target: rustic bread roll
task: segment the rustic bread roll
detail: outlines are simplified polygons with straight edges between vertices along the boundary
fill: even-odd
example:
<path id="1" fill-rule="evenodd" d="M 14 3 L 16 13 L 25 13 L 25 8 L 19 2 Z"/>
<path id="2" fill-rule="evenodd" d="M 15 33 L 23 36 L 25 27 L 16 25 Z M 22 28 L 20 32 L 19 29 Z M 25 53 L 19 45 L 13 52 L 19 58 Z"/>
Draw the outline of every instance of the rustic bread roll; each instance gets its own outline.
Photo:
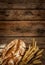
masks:
<path id="1" fill-rule="evenodd" d="M 4 64 L 4 65 L 6 65 L 7 62 L 7 65 L 15 65 L 18 64 L 22 57 L 23 56 L 26 49 L 26 46 L 25 43 L 22 40 L 18 40 L 18 39 L 14 40 L 5 47 L 3 50 L 3 51 L 2 51 L 3 53 L 2 53 L 3 55 L 2 54 L 3 62 L 2 65 Z M 7 61 L 6 61 L 7 60 Z M 4 63 L 5 63 L 5 64 Z"/>

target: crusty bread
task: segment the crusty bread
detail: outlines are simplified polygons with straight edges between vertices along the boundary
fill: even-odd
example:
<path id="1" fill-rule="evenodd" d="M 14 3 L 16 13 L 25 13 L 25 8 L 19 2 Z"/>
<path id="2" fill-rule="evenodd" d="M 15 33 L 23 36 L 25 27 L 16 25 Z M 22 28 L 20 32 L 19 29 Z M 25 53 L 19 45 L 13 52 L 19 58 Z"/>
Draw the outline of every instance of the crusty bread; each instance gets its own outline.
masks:
<path id="1" fill-rule="evenodd" d="M 3 58 L 3 64 L 5 65 L 7 63 L 7 65 L 14 65 L 14 62 L 15 64 L 18 64 L 22 57 L 23 56 L 26 49 L 26 46 L 25 43 L 22 40 L 17 40 L 17 39 L 12 41 L 12 42 L 7 45 L 6 47 L 3 49 L 2 53 L 3 52 L 2 58 Z M 8 60 L 7 59 L 8 59 Z M 6 61 L 7 60 L 7 61 Z M 5 63 L 5 64 L 4 64 Z"/>

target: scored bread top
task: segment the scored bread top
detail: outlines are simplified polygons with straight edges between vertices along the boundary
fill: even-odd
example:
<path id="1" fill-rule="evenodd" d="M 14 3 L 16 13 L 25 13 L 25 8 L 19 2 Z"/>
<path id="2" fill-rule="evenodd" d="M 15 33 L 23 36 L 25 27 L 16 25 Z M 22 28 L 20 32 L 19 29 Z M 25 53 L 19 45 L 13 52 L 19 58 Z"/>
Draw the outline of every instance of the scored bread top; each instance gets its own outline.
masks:
<path id="1" fill-rule="evenodd" d="M 26 46 L 24 42 L 21 40 L 16 39 L 16 40 L 11 41 L 11 43 L 10 43 L 4 48 L 2 52 L 3 64 L 4 65 L 7 63 L 9 65 L 13 63 L 14 65 L 14 63 L 17 64 L 18 64 L 18 63 L 21 59 L 24 54 L 25 50 L 26 50 Z M 7 61 L 5 61 L 6 59 Z M 7 59 L 8 59 L 9 60 L 7 60 Z"/>

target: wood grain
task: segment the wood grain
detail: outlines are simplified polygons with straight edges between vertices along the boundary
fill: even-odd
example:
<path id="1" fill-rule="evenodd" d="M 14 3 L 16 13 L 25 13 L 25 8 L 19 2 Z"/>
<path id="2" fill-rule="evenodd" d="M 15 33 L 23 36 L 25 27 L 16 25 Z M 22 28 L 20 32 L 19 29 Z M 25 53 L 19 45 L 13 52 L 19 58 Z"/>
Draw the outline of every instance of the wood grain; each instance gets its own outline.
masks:
<path id="1" fill-rule="evenodd" d="M 1 21 L 0 24 L 0 36 L 45 36 L 45 21 L 6 21 L 8 22 L 4 21 L 6 22 Z"/>
<path id="2" fill-rule="evenodd" d="M 0 2 L 11 3 L 12 4 L 13 3 L 17 3 L 15 4 L 20 3 L 31 3 L 29 2 L 34 3 L 40 3 L 38 2 L 44 3 L 45 1 L 45 0 L 37 0 L 39 1 L 35 0 L 36 1 L 32 0 L 18 0 L 20 1 L 16 0 L 11 1 L 13 0 L 0 0 Z"/>
<path id="3" fill-rule="evenodd" d="M 28 48 L 28 45 L 32 43 L 32 39 L 33 37 L 36 38 L 37 44 L 41 49 L 43 48 L 44 49 L 42 61 L 43 62 L 42 65 L 44 65 L 45 63 L 45 0 L 0 0 L 0 50 L 1 52 L 2 48 L 6 47 L 4 46 L 6 45 L 12 41 L 12 40 L 16 39 L 20 39 L 24 41 L 26 44 Z M 1 21 L 2 20 L 4 21 Z"/>
<path id="4" fill-rule="evenodd" d="M 0 10 L 0 20 L 16 20 L 14 21 L 18 20 L 22 20 L 21 21 L 23 20 L 28 21 L 34 20 L 32 21 L 37 20 L 45 20 L 45 10 Z"/>
<path id="5" fill-rule="evenodd" d="M 45 9 L 45 0 L 34 0 L 36 1 L 32 0 L 0 0 L 0 9 Z"/>
<path id="6" fill-rule="evenodd" d="M 22 37 L 17 36 L 19 37 L 11 36 L 2 36 L 4 37 L 0 36 L 0 49 L 2 44 L 2 47 L 5 43 L 5 45 L 9 43 L 15 39 L 20 39 L 24 41 L 26 44 L 28 48 L 28 45 L 32 43 L 32 39 L 35 38 L 37 42 L 37 46 L 38 44 L 40 48 L 44 48 L 45 50 L 45 37 L 24 37 L 20 36 Z M 2 48 L 4 48 L 3 46 Z"/>

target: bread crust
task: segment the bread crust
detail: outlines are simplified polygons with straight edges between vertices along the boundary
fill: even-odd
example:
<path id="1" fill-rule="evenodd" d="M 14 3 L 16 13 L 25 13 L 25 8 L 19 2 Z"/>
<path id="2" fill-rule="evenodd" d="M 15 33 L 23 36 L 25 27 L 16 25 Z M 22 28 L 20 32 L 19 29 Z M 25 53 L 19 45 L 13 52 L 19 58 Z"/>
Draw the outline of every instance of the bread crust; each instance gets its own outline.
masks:
<path id="1" fill-rule="evenodd" d="M 24 42 L 21 40 L 16 39 L 16 40 L 11 41 L 11 43 L 10 43 L 4 48 L 2 52 L 4 54 L 2 56 L 3 60 L 3 64 L 2 65 L 5 65 L 7 63 L 7 65 L 15 65 L 13 64 L 17 65 L 21 59 L 24 54 L 25 50 L 26 50 L 26 46 Z M 7 59 L 8 59 L 8 60 L 7 61 Z M 4 64 L 4 63 L 5 63 L 5 64 Z"/>

